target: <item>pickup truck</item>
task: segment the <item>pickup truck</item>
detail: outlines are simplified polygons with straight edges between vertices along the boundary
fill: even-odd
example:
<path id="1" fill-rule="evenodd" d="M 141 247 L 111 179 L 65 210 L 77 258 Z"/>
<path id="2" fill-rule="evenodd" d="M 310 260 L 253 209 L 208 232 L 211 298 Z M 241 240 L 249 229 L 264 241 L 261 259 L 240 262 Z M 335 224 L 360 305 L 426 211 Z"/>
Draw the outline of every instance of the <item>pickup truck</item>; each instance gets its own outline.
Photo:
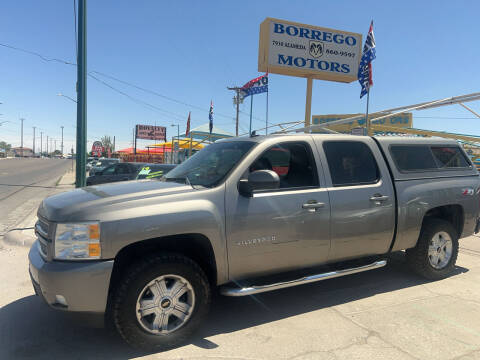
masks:
<path id="1" fill-rule="evenodd" d="M 206 317 L 214 289 L 227 296 L 244 296 L 375 269 L 384 266 L 389 253 L 406 250 L 406 261 L 416 273 L 430 280 L 442 279 L 452 273 L 457 257 L 460 238 L 471 235 L 478 230 L 479 204 L 479 175 L 464 151 L 454 140 L 310 134 L 241 137 L 219 141 L 210 145 L 159 179 L 134 181 L 86 187 L 48 197 L 38 206 L 37 239 L 29 253 L 29 268 L 34 289 L 51 307 L 68 312 L 100 314 L 111 320 L 123 339 L 135 347 L 162 350 L 177 346 L 187 339 Z"/>

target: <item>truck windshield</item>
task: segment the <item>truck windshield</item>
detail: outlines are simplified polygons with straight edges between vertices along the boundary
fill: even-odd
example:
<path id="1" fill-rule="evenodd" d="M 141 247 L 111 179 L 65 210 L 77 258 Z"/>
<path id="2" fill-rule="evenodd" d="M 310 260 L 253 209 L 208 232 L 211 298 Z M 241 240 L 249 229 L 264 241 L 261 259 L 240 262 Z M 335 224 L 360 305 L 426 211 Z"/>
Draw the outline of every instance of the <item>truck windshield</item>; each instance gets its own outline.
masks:
<path id="1" fill-rule="evenodd" d="M 164 181 L 175 181 L 189 183 L 192 185 L 199 185 L 207 187 L 213 187 L 220 183 L 226 176 L 245 155 L 256 143 L 248 141 L 236 141 L 234 142 L 223 142 L 211 144 L 172 170 L 161 179 Z"/>

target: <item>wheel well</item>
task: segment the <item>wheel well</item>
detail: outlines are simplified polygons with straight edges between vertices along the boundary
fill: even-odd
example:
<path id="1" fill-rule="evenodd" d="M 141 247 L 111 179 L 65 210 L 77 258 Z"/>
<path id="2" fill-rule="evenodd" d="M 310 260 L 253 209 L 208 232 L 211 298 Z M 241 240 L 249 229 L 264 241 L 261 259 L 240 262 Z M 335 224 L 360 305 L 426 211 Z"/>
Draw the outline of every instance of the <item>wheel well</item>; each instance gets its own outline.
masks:
<path id="1" fill-rule="evenodd" d="M 459 238 L 463 232 L 464 220 L 464 213 L 463 209 L 461 205 L 446 205 L 430 209 L 425 215 L 423 221 L 422 226 L 426 219 L 434 217 L 435 218 L 442 219 L 451 223 L 456 230 Z"/>
<path id="2" fill-rule="evenodd" d="M 113 292 L 118 281 L 122 276 L 123 272 L 132 264 L 143 256 L 147 256 L 159 252 L 173 252 L 182 254 L 188 257 L 197 263 L 205 272 L 211 285 L 215 287 L 217 280 L 217 271 L 214 253 L 209 239 L 201 234 L 180 234 L 178 235 L 156 238 L 140 241 L 129 245 L 121 249 L 115 257 L 114 265 L 110 282 L 109 295 Z"/>

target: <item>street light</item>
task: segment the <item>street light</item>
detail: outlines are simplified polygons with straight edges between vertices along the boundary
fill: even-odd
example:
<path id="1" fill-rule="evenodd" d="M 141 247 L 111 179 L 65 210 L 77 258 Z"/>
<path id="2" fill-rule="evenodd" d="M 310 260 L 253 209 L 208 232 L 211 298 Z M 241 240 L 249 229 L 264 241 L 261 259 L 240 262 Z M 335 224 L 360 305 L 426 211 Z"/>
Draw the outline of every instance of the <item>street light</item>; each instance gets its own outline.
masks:
<path id="1" fill-rule="evenodd" d="M 180 125 L 178 124 L 171 124 L 172 127 L 177 127 L 177 163 L 178 161 L 179 155 L 178 157 L 180 144 L 179 142 L 179 138 L 180 130 L 179 132 Z M 173 145 L 173 136 L 172 138 L 172 147 Z M 173 160 L 172 158 L 172 162 L 173 164 Z M 173 151 L 172 154 L 173 156 Z"/>
<path id="2" fill-rule="evenodd" d="M 65 97 L 66 98 L 76 103 L 77 103 L 77 101 L 70 97 L 61 93 L 58 93 L 57 96 Z"/>

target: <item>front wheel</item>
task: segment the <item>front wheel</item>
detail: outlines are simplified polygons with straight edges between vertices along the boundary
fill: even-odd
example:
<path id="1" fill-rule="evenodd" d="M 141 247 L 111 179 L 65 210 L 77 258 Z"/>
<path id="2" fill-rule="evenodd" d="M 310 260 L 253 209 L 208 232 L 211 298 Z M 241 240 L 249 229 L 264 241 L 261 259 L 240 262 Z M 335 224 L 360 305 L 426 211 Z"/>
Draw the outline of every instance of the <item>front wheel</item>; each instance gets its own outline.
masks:
<path id="1" fill-rule="evenodd" d="M 407 261 L 412 269 L 418 274 L 430 280 L 439 280 L 447 277 L 453 272 L 458 254 L 459 245 L 457 232 L 453 226 L 447 221 L 433 218 L 425 220 L 416 247 L 411 249 L 407 249 L 406 253 Z"/>
<path id="2" fill-rule="evenodd" d="M 182 255 L 172 254 L 162 254 L 147 258 L 129 268 L 118 286 L 113 299 L 113 317 L 116 328 L 125 341 L 134 347 L 149 350 L 166 350 L 183 344 L 200 325 L 208 312 L 210 301 L 210 290 L 208 281 L 202 269 L 190 259 Z"/>

